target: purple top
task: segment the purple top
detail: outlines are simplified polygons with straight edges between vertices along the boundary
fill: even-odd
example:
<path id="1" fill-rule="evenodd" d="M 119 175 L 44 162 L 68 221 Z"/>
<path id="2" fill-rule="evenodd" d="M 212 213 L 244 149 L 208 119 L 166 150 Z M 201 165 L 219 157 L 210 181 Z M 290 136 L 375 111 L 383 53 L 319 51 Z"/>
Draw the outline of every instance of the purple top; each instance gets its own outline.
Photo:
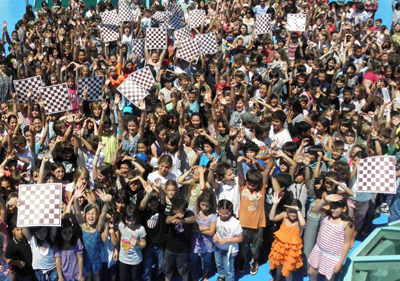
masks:
<path id="1" fill-rule="evenodd" d="M 200 233 L 202 232 L 193 232 L 192 235 L 192 243 L 193 252 L 196 253 L 201 253 L 212 252 L 213 250 L 213 245 L 212 236 L 204 235 Z M 217 215 L 215 214 L 211 214 L 206 218 L 208 219 L 203 219 L 200 214 L 196 212 L 196 207 L 193 207 L 189 209 L 195 214 L 195 218 L 196 222 L 199 227 L 210 226 L 212 222 L 216 222 L 217 220 Z"/>
<path id="2" fill-rule="evenodd" d="M 67 250 L 60 250 L 55 247 L 55 258 L 61 258 L 62 271 L 64 279 L 67 280 L 77 280 L 79 276 L 79 267 L 78 262 L 77 255 L 82 255 L 83 253 L 83 245 L 79 238 L 77 244 L 73 246 Z M 83 267 L 83 275 L 86 276 L 86 273 Z"/>

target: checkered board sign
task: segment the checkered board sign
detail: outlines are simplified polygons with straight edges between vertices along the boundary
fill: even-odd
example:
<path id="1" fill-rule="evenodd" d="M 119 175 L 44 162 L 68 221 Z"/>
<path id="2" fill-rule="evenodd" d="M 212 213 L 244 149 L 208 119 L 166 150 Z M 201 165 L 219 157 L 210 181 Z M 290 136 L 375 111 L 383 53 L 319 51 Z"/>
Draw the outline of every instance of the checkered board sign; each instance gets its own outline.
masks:
<path id="1" fill-rule="evenodd" d="M 187 26 L 185 27 L 175 31 L 174 34 L 175 38 L 180 41 L 184 39 L 185 38 L 191 38 L 190 31 L 189 27 Z"/>
<path id="2" fill-rule="evenodd" d="M 148 66 L 144 68 L 143 68 L 128 75 L 128 80 L 131 80 L 136 84 L 140 85 L 144 90 L 148 90 L 152 87 L 153 87 L 155 80 L 151 71 L 149 67 Z"/>
<path id="3" fill-rule="evenodd" d="M 287 22 L 286 29 L 290 31 L 305 31 L 306 27 L 307 17 L 305 14 L 299 13 L 297 14 L 287 14 Z"/>
<path id="4" fill-rule="evenodd" d="M 100 24 L 99 27 L 101 31 L 101 35 L 103 40 L 103 42 L 108 42 L 117 41 L 119 36 L 119 27 L 114 25 L 110 25 Z"/>
<path id="5" fill-rule="evenodd" d="M 73 110 L 72 105 L 70 100 L 70 96 L 68 91 L 68 87 L 66 83 L 50 86 L 40 88 L 42 100 L 44 104 L 46 114 L 51 114 L 68 111 Z"/>
<path id="6" fill-rule="evenodd" d="M 389 193 L 393 194 L 396 193 L 396 187 L 397 189 L 396 181 L 395 156 L 375 156 L 373 157 L 368 157 L 361 160 L 358 169 L 358 192 L 381 193 Z"/>
<path id="7" fill-rule="evenodd" d="M 181 14 L 174 14 L 170 16 L 169 19 L 170 26 L 172 26 L 174 30 L 178 30 L 178 29 L 182 28 L 182 20 L 183 18 Z"/>
<path id="8" fill-rule="evenodd" d="M 268 34 L 270 31 L 271 14 L 264 14 L 256 17 L 256 25 L 255 34 Z"/>
<path id="9" fill-rule="evenodd" d="M 112 11 L 107 11 L 100 14 L 102 21 L 103 24 L 112 25 L 120 26 L 119 25 L 119 20 L 118 15 L 116 10 L 110 10 Z"/>
<path id="10" fill-rule="evenodd" d="M 162 11 L 159 11 L 155 12 L 152 16 L 152 20 L 153 20 L 159 23 L 167 22 L 169 18 L 168 14 L 167 13 L 167 12 Z"/>
<path id="11" fill-rule="evenodd" d="M 48 226 L 61 226 L 62 189 L 62 183 L 55 183 L 53 184 L 41 184 L 19 185 L 19 195 L 18 197 L 21 203 L 18 207 L 17 224 L 18 227 Z"/>
<path id="12" fill-rule="evenodd" d="M 91 77 L 79 78 L 78 83 L 78 94 L 81 99 L 82 99 L 82 94 L 85 89 L 88 88 L 87 99 L 88 101 L 92 101 L 101 100 L 102 98 L 102 90 L 104 83 L 104 79 L 103 77 L 99 77 L 95 76 L 97 77 Z"/>
<path id="13" fill-rule="evenodd" d="M 189 38 L 184 38 L 184 39 L 180 41 L 180 47 L 177 52 L 177 57 L 182 59 L 188 62 L 195 60 L 196 63 L 198 59 L 200 54 L 200 51 L 198 43 L 193 39 Z"/>
<path id="14" fill-rule="evenodd" d="M 139 60 L 145 58 L 145 40 L 143 39 L 135 39 L 133 40 L 132 41 L 132 50 L 134 54 L 138 56 Z"/>
<path id="15" fill-rule="evenodd" d="M 190 25 L 192 28 L 196 28 L 200 26 L 202 24 L 203 20 L 203 19 L 206 15 L 205 11 L 203 10 L 193 10 L 189 12 Z"/>
<path id="16" fill-rule="evenodd" d="M 129 21 L 134 21 L 134 16 L 131 9 L 130 8 L 128 2 L 127 4 L 124 0 L 120 0 L 118 5 L 119 7 L 119 20 L 120 22 Z"/>
<path id="17" fill-rule="evenodd" d="M 171 3 L 167 6 L 172 10 L 168 10 L 168 12 L 170 15 L 174 15 L 181 16 L 182 18 L 183 11 L 181 6 L 176 4 Z"/>
<path id="18" fill-rule="evenodd" d="M 123 83 L 119 86 L 118 86 L 117 90 L 130 101 L 137 107 L 139 107 L 139 101 L 143 100 L 149 93 L 140 85 L 136 83 L 131 79 L 125 79 Z"/>
<path id="19" fill-rule="evenodd" d="M 195 36 L 195 40 L 198 42 L 200 50 L 206 54 L 213 54 L 218 52 L 218 47 L 216 38 L 216 34 L 214 32 L 210 32 L 212 33 L 200 34 Z"/>
<path id="20" fill-rule="evenodd" d="M 167 29 L 165 28 L 147 28 L 145 42 L 146 42 L 145 47 L 147 49 L 167 49 Z"/>
<path id="21" fill-rule="evenodd" d="M 28 99 L 27 94 L 28 96 L 29 91 L 32 91 L 32 95 L 31 98 L 32 102 L 37 103 L 40 99 L 40 88 L 42 84 L 41 76 L 34 76 L 36 77 L 25 78 L 27 79 L 15 80 L 13 81 L 15 90 L 18 94 L 18 98 L 19 104 L 26 104 L 28 103 Z"/>

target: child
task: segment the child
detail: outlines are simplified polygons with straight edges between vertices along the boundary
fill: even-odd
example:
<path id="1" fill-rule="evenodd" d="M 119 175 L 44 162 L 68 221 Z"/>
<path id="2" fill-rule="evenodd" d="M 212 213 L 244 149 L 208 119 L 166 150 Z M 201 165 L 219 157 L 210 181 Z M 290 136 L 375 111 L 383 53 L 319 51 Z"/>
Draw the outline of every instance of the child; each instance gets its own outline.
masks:
<path id="1" fill-rule="evenodd" d="M 190 209 L 197 205 L 197 200 L 204 190 L 208 189 L 210 187 L 206 182 L 205 176 L 206 168 L 202 166 L 194 166 L 188 171 L 179 178 L 177 182 L 178 184 L 185 185 L 189 186 L 187 200 L 189 204 L 188 207 Z M 192 172 L 193 176 L 190 180 L 185 181 Z"/>
<path id="2" fill-rule="evenodd" d="M 147 281 L 156 280 L 160 280 L 162 269 L 164 250 L 167 238 L 166 220 L 166 216 L 164 213 L 164 207 L 160 202 L 160 197 L 159 192 L 149 185 L 145 185 L 146 193 L 140 205 L 142 224 L 145 228 L 146 234 L 146 247 L 143 254 L 143 266 L 144 272 L 142 276 L 142 280 Z M 157 268 L 156 278 L 152 280 L 152 270 L 153 264 L 156 264 Z"/>
<path id="3" fill-rule="evenodd" d="M 82 215 L 80 206 L 77 199 L 83 196 L 85 188 L 83 185 L 75 189 L 74 199 L 75 215 L 78 222 L 82 230 L 83 235 L 82 236 L 85 247 L 84 258 L 85 269 L 88 275 L 89 280 L 92 280 L 92 276 L 95 281 L 100 281 L 100 270 L 102 266 L 101 251 L 102 242 L 101 237 L 101 233 L 104 229 L 106 216 L 109 206 L 109 202 L 112 197 L 108 195 L 103 191 L 99 189 L 95 192 L 103 203 L 104 201 L 103 207 L 100 214 L 100 207 L 96 204 L 90 204 L 86 205 L 83 211 L 83 215 Z"/>
<path id="4" fill-rule="evenodd" d="M 166 218 L 166 223 L 168 226 L 168 231 L 167 242 L 165 250 L 163 266 L 163 271 L 165 275 L 165 281 L 170 281 L 176 264 L 180 276 L 182 276 L 183 281 L 187 281 L 190 267 L 190 262 L 191 240 L 190 240 L 192 225 L 195 221 L 195 218 L 193 212 L 187 210 L 187 202 L 182 199 L 174 199 L 172 203 L 172 214 Z"/>
<path id="5" fill-rule="evenodd" d="M 144 227 L 140 223 L 139 207 L 135 205 L 131 204 L 126 206 L 123 212 L 121 221 L 118 225 L 119 231 L 121 235 L 119 257 L 119 275 L 121 280 L 133 281 L 140 280 L 143 256 L 142 258 L 142 249 L 146 247 L 146 233 Z"/>
<path id="6" fill-rule="evenodd" d="M 17 218 L 18 217 L 14 216 L 11 221 L 10 228 L 13 235 L 13 239 L 11 239 L 7 246 L 5 257 L 8 263 L 12 268 L 12 272 L 13 273 L 9 274 L 15 278 L 27 279 L 32 280 L 34 277 L 34 272 L 32 268 L 32 254 L 31 249 L 23 233 L 23 229 L 17 226 Z"/>
<path id="7" fill-rule="evenodd" d="M 217 280 L 233 281 L 235 280 L 234 259 L 238 252 L 238 243 L 243 242 L 242 228 L 239 220 L 234 216 L 234 205 L 229 200 L 223 199 L 218 202 L 218 217 L 216 225 L 216 232 L 213 237 L 213 241 L 215 245 L 214 249 L 214 253 L 217 270 L 219 276 Z"/>
<path id="8" fill-rule="evenodd" d="M 57 229 L 57 232 L 55 242 L 55 257 L 59 279 L 60 280 L 74 280 L 85 281 L 85 275 L 83 261 L 83 245 L 79 238 L 76 230 L 69 219 L 62 219 L 62 227 Z"/>
<path id="9" fill-rule="evenodd" d="M 162 186 L 163 185 L 164 186 L 167 180 L 171 179 L 176 180 L 176 175 L 172 173 L 169 172 L 172 167 L 173 163 L 171 156 L 167 155 L 162 155 L 158 160 L 158 170 L 148 175 L 148 182 L 153 183 L 155 183 L 155 180 L 158 179 L 160 180 Z"/>
<path id="10" fill-rule="evenodd" d="M 168 180 L 165 185 L 165 191 L 161 191 L 161 197 L 166 197 L 161 199 L 162 202 L 165 207 L 164 212 L 167 216 L 172 214 L 172 203 L 175 198 L 179 198 L 179 191 L 178 184 L 173 180 Z M 159 188 L 161 188 L 159 181 L 154 185 Z"/>
<path id="11" fill-rule="evenodd" d="M 217 198 L 217 202 L 223 199 L 229 200 L 233 206 L 233 212 L 235 216 L 239 216 L 240 195 L 238 179 L 235 175 L 231 167 L 228 163 L 222 163 L 218 165 L 216 161 L 213 161 L 210 166 L 210 171 L 208 174 L 208 181 L 213 189 L 215 193 Z M 214 176 L 215 171 L 220 182 L 217 182 Z"/>
<path id="12" fill-rule="evenodd" d="M 270 268 L 273 269 L 278 268 L 277 274 L 273 280 L 280 280 L 282 275 L 286 277 L 286 280 L 293 280 L 293 272 L 303 265 L 302 258 L 301 259 L 303 245 L 301 237 L 301 230 L 305 227 L 306 223 L 301 211 L 302 205 L 298 199 L 292 199 L 286 207 L 286 211 L 276 214 L 277 207 L 281 199 L 278 193 L 274 193 L 273 202 L 273 206 L 269 215 L 269 219 L 272 221 L 283 221 L 278 231 L 274 233 L 275 236 L 275 240 L 272 245 L 271 252 L 269 256 L 270 264 Z"/>
<path id="13" fill-rule="evenodd" d="M 51 230 L 46 227 L 34 227 L 30 228 L 23 228 L 24 235 L 30 245 L 32 253 L 32 267 L 35 271 L 36 278 L 40 281 L 57 281 L 58 277 L 54 255 L 53 244 L 54 244 L 53 239 L 55 236 L 57 228 L 51 228 Z"/>
<path id="14" fill-rule="evenodd" d="M 212 238 L 215 234 L 217 217 L 216 212 L 216 207 L 215 196 L 210 190 L 206 190 L 198 197 L 196 205 L 191 210 L 195 213 L 196 227 L 192 233 L 192 250 L 190 256 L 191 269 L 192 279 L 195 280 L 194 273 L 196 266 L 196 262 L 200 256 L 202 263 L 203 281 L 208 281 L 208 273 L 211 269 L 213 246 Z"/>
<path id="15" fill-rule="evenodd" d="M 182 175 L 181 164 L 183 149 L 183 137 L 180 136 L 176 134 L 172 134 L 167 140 L 165 148 L 166 148 L 166 154 L 171 156 L 172 160 L 173 160 L 173 164 L 171 172 L 175 174 L 176 176 L 180 176 Z"/>
<path id="16" fill-rule="evenodd" d="M 323 220 L 318 235 L 317 242 L 308 259 L 309 265 L 309 275 L 311 281 L 316 281 L 318 274 L 324 275 L 327 280 L 334 280 L 335 273 L 339 273 L 345 260 L 350 248 L 354 227 L 352 221 L 347 214 L 347 202 L 339 195 L 331 194 L 318 202 L 314 207 L 314 212 L 320 212 L 323 206 L 329 204 L 330 206 L 330 211 Z"/>

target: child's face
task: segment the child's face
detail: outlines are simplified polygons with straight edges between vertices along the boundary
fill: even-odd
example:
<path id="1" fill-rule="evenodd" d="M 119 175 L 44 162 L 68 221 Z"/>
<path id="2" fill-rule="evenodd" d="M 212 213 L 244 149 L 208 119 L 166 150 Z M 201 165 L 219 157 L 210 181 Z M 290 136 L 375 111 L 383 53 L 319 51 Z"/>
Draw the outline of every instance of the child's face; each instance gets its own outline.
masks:
<path id="1" fill-rule="evenodd" d="M 242 100 L 238 100 L 236 104 L 236 110 L 240 112 L 241 111 L 243 110 L 244 104 Z"/>
<path id="2" fill-rule="evenodd" d="M 19 227 L 15 227 L 12 231 L 14 238 L 19 241 L 23 240 L 25 237 L 23 232 L 23 228 Z"/>
<path id="3" fill-rule="evenodd" d="M 229 218 L 230 218 L 232 214 L 230 210 L 218 209 L 218 214 L 221 220 L 224 221 L 229 220 Z"/>
<path id="4" fill-rule="evenodd" d="M 190 103 L 194 103 L 196 100 L 196 94 L 192 93 L 189 93 L 188 96 L 188 100 Z"/>
<path id="5" fill-rule="evenodd" d="M 157 211 L 158 210 L 159 202 L 158 200 L 151 200 L 148 204 L 148 208 L 153 211 Z"/>
<path id="6" fill-rule="evenodd" d="M 218 122 L 218 130 L 220 134 L 224 135 L 226 132 L 226 128 L 223 123 L 224 122 Z"/>
<path id="7" fill-rule="evenodd" d="M 42 241 L 46 238 L 48 231 L 46 227 L 43 227 L 33 233 L 35 234 L 35 235 L 37 239 L 41 240 Z"/>
<path id="8" fill-rule="evenodd" d="M 351 101 L 352 97 L 351 93 L 349 92 L 345 92 L 344 91 L 343 96 L 344 101 L 349 102 Z"/>
<path id="9" fill-rule="evenodd" d="M 95 108 L 93 108 L 92 112 L 93 110 L 93 115 L 96 117 L 100 117 L 101 115 L 102 109 L 97 107 Z"/>
<path id="10" fill-rule="evenodd" d="M 137 132 L 138 128 L 137 124 L 134 122 L 132 121 L 127 124 L 128 126 L 128 130 L 130 134 L 133 134 Z"/>
<path id="11" fill-rule="evenodd" d="M 193 179 L 195 182 L 199 182 L 200 180 L 200 174 L 198 170 L 195 170 L 193 173 Z"/>
<path id="12" fill-rule="evenodd" d="M 200 128 L 200 125 L 201 121 L 199 116 L 192 116 L 191 121 L 191 122 L 195 129 L 196 128 Z"/>
<path id="13" fill-rule="evenodd" d="M 77 180 L 76 185 L 79 187 L 84 186 L 86 187 L 88 183 L 88 178 L 84 175 L 80 175 L 78 179 Z"/>
<path id="14" fill-rule="evenodd" d="M 99 216 L 98 212 L 96 208 L 92 208 L 89 212 L 86 213 L 85 217 L 85 221 L 91 226 L 95 225 L 97 223 L 98 217 Z"/>
<path id="15" fill-rule="evenodd" d="M 125 203 L 123 202 L 117 202 L 116 200 L 115 205 L 116 203 L 116 208 L 119 213 L 122 213 L 122 211 L 124 208 L 125 207 Z"/>
<path id="16" fill-rule="evenodd" d="M 140 180 L 129 179 L 128 181 L 129 187 L 131 190 L 135 192 L 136 191 L 140 188 L 141 184 L 140 185 Z"/>
<path id="17" fill-rule="evenodd" d="M 213 149 L 211 145 L 207 144 L 204 144 L 203 147 L 205 153 L 207 154 L 211 154 L 213 153 Z"/>
<path id="18" fill-rule="evenodd" d="M 288 208 L 286 208 L 286 211 L 290 220 L 294 221 L 298 219 L 297 212 L 296 210 Z"/>
<path id="19" fill-rule="evenodd" d="M 142 143 L 139 143 L 137 147 L 137 149 L 138 153 L 142 153 L 147 154 L 147 151 L 148 149 L 146 145 Z"/>
<path id="20" fill-rule="evenodd" d="M 64 241 L 69 242 L 71 239 L 73 235 L 73 230 L 71 226 L 69 226 L 64 228 L 63 228 L 61 232 L 61 235 L 64 240 Z"/>
<path id="21" fill-rule="evenodd" d="M 345 212 L 345 209 L 339 207 L 335 208 L 334 209 L 331 205 L 330 210 L 331 214 L 333 218 L 337 218 L 340 217 L 344 210 Z"/>
<path id="22" fill-rule="evenodd" d="M 177 190 L 175 186 L 172 185 L 168 185 L 166 188 L 166 194 L 169 199 L 173 199 L 176 195 L 177 194 Z"/>
<path id="23" fill-rule="evenodd" d="M 232 169 L 227 169 L 225 173 L 225 175 L 223 179 L 223 181 L 229 183 L 233 183 L 235 177 L 234 173 Z"/>
<path id="24" fill-rule="evenodd" d="M 353 144 L 355 140 L 355 136 L 354 135 L 346 134 L 345 137 L 345 143 L 348 144 Z"/>
<path id="25" fill-rule="evenodd" d="M 340 159 L 340 158 L 343 154 L 343 149 L 332 149 L 332 158 L 336 160 L 336 159 Z"/>
<path id="26" fill-rule="evenodd" d="M 167 132 L 164 128 L 159 134 L 159 138 L 163 141 L 165 141 L 167 136 Z"/>
<path id="27" fill-rule="evenodd" d="M 121 164 L 120 169 L 121 176 L 126 177 L 127 177 L 128 173 L 130 170 L 130 169 L 129 165 L 124 163 L 125 164 Z"/>
<path id="28" fill-rule="evenodd" d="M 166 177 L 169 173 L 170 168 L 171 170 L 171 165 L 170 165 L 166 163 L 162 163 L 160 164 L 159 165 L 159 173 L 164 177 Z"/>
<path id="29" fill-rule="evenodd" d="M 110 133 L 111 129 L 111 125 L 109 124 L 104 124 L 103 127 L 103 131 L 105 135 L 108 135 Z"/>
<path id="30" fill-rule="evenodd" d="M 204 213 L 208 212 L 209 208 L 210 210 L 211 204 L 207 202 L 200 202 L 200 208 L 203 213 Z"/>
<path id="31" fill-rule="evenodd" d="M 250 158 L 251 159 L 255 158 L 256 154 L 253 150 L 246 150 L 245 154 L 246 158 Z"/>
<path id="32" fill-rule="evenodd" d="M 75 81 L 72 79 L 68 79 L 67 82 L 69 88 L 73 88 L 75 84 Z"/>

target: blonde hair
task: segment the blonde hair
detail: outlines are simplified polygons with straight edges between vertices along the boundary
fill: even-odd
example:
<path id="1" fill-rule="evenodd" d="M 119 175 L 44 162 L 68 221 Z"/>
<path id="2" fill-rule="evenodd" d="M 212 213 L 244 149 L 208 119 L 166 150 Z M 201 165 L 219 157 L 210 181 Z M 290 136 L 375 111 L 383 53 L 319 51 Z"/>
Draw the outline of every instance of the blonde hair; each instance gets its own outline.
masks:
<path id="1" fill-rule="evenodd" d="M 82 175 L 89 180 L 90 176 L 90 174 L 87 168 L 83 166 L 79 166 L 76 170 L 73 176 L 73 181 L 75 185 L 77 181 Z"/>

